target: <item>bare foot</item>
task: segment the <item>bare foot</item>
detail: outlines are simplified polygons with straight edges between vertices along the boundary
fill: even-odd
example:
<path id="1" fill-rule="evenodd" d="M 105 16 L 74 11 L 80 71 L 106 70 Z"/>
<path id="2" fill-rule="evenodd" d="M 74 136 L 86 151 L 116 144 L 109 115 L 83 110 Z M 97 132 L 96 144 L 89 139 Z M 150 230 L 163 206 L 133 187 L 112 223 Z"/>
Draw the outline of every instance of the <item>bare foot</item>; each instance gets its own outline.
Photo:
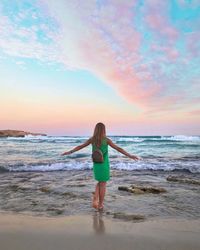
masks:
<path id="1" fill-rule="evenodd" d="M 98 204 L 95 194 L 93 193 L 92 203 L 92 207 L 96 209 L 98 209 Z"/>
<path id="2" fill-rule="evenodd" d="M 103 204 L 99 204 L 98 207 L 99 210 L 103 210 L 104 206 Z"/>

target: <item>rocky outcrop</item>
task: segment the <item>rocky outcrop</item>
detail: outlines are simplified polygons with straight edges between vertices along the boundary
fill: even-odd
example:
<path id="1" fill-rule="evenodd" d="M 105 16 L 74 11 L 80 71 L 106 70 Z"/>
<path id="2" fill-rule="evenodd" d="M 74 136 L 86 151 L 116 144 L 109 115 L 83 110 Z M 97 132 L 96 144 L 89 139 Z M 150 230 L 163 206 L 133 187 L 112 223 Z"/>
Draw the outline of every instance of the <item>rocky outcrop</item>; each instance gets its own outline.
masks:
<path id="1" fill-rule="evenodd" d="M 193 178 L 188 178 L 180 176 L 175 176 L 171 175 L 166 178 L 168 180 L 166 181 L 175 182 L 190 184 L 200 185 L 200 180 L 192 179 Z"/>
<path id="2" fill-rule="evenodd" d="M 46 136 L 46 134 L 40 133 L 33 133 L 24 131 L 16 130 L 0 130 L 0 137 L 25 137 L 26 135 L 41 136 Z"/>
<path id="3" fill-rule="evenodd" d="M 143 194 L 150 193 L 157 194 L 167 192 L 164 188 L 157 187 L 147 186 L 140 186 L 132 185 L 128 187 L 126 186 L 119 186 L 118 189 L 119 190 L 125 191 L 136 194 Z"/>

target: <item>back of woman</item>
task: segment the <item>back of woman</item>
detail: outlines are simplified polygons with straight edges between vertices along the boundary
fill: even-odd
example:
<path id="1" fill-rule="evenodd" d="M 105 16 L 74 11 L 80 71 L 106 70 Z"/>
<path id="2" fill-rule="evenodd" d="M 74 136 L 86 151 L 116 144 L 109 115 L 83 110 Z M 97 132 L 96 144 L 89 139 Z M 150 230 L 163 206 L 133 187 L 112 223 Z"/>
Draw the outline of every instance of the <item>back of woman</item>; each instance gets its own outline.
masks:
<path id="1" fill-rule="evenodd" d="M 96 149 L 100 149 L 103 155 L 103 162 L 101 163 L 97 163 L 93 162 L 93 175 L 95 179 L 95 180 L 105 182 L 109 180 L 110 178 L 110 170 L 108 154 L 108 147 L 106 133 L 106 129 L 104 124 L 99 122 L 99 123 L 96 124 L 93 135 L 91 139 L 92 143 L 92 151 L 94 151 Z"/>

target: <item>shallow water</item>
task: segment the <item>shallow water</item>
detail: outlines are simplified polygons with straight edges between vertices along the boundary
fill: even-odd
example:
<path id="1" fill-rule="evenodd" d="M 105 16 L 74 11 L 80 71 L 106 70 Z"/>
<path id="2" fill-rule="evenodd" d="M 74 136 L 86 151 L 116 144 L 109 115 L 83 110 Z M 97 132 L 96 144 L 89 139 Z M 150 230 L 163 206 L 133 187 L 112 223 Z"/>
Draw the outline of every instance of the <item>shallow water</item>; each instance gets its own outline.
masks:
<path id="1" fill-rule="evenodd" d="M 0 174 L 0 211 L 10 211 L 36 215 L 54 216 L 78 214 L 87 214 L 95 211 L 91 206 L 91 200 L 96 182 L 93 178 L 91 170 L 71 170 L 67 171 L 41 172 L 7 172 Z M 105 207 L 104 214 L 111 214 L 121 212 L 125 214 L 139 214 L 143 215 L 148 219 L 157 217 L 162 218 L 200 218 L 199 210 L 200 204 L 200 185 L 174 183 L 166 181 L 167 173 L 163 171 L 135 171 L 111 170 L 111 180 L 107 184 L 107 190 L 105 200 Z M 145 194 L 137 195 L 118 190 L 119 185 L 129 186 L 130 184 L 149 185 L 166 188 L 167 192 L 162 194 Z M 200 175 L 185 173 L 185 176 L 198 179 Z"/>

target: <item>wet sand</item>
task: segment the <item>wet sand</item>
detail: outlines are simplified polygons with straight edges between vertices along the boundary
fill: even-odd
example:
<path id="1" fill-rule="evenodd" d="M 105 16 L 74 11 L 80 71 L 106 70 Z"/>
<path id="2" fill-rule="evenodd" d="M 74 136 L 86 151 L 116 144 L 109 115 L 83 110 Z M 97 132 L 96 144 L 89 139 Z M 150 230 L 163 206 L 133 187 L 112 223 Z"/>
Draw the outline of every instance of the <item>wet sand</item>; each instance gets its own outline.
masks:
<path id="1" fill-rule="evenodd" d="M 103 215 L 103 213 L 95 212 L 90 214 L 73 216 L 51 217 L 33 216 L 14 213 L 0 213 L 0 249 L 3 250 L 46 250 L 59 250 L 63 249 L 78 250 L 92 249 L 99 250 L 101 249 L 126 250 L 132 249 L 137 250 L 149 249 L 147 250 L 195 250 L 199 249 L 200 243 L 200 220 L 172 219 L 162 219 L 150 220 L 136 223 L 127 221 L 128 222 L 108 218 Z"/>

